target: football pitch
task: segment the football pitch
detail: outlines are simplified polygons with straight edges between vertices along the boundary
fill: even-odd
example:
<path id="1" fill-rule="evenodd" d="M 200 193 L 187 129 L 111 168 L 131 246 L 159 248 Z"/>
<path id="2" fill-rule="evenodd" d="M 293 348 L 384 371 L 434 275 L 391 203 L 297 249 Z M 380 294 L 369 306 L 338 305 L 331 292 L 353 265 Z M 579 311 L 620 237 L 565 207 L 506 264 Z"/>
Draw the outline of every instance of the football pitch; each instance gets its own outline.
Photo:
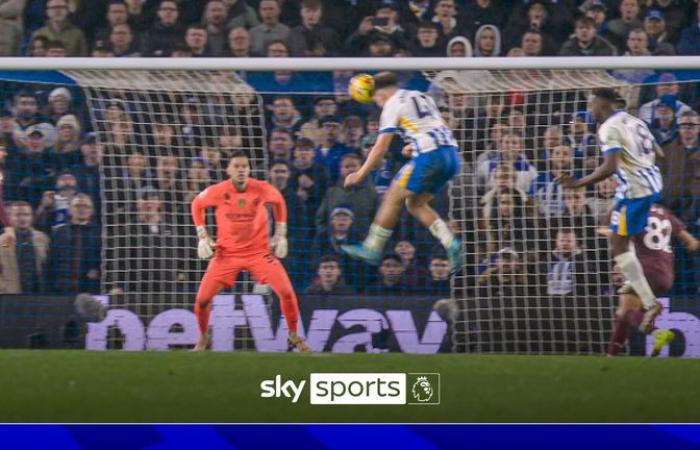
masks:
<path id="1" fill-rule="evenodd" d="M 234 353 L 142 352 L 30 351 L 2 350 L 0 354 L 0 422 L 696 422 L 700 421 L 700 360 L 555 356 L 357 354 L 281 354 L 242 352 Z M 261 398 L 260 382 L 281 375 L 283 379 L 299 380 L 308 378 L 312 372 L 411 373 L 441 373 L 441 403 L 437 405 L 367 406 L 335 405 L 309 405 L 308 388 L 295 405 L 289 398 Z"/>

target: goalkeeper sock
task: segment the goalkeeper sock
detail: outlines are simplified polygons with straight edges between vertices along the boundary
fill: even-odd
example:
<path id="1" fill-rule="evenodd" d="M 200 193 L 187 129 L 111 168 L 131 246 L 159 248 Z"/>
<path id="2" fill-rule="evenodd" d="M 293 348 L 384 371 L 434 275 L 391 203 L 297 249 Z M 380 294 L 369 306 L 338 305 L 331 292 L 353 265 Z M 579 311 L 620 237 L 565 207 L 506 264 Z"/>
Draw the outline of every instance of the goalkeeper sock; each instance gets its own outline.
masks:
<path id="1" fill-rule="evenodd" d="M 194 311 L 198 322 L 200 333 L 203 334 L 208 332 L 209 325 L 209 321 L 212 307 L 212 302 L 209 300 L 205 301 L 196 301 Z"/>
<path id="2" fill-rule="evenodd" d="M 454 236 L 447 225 L 442 219 L 439 218 L 430 225 L 429 229 L 433 236 L 439 240 L 443 246 L 447 249 L 451 244 L 454 240 Z"/>
<path id="3" fill-rule="evenodd" d="M 634 253 L 628 251 L 614 257 L 615 262 L 619 265 L 622 272 L 640 298 L 645 308 L 648 309 L 655 306 L 656 302 L 656 298 L 645 276 L 640 262 Z"/>
<path id="4" fill-rule="evenodd" d="M 367 237 L 363 243 L 363 247 L 368 250 L 373 252 L 382 253 L 384 249 L 386 243 L 391 236 L 394 230 L 384 228 L 376 224 L 372 224 L 370 228 L 369 233 Z"/>

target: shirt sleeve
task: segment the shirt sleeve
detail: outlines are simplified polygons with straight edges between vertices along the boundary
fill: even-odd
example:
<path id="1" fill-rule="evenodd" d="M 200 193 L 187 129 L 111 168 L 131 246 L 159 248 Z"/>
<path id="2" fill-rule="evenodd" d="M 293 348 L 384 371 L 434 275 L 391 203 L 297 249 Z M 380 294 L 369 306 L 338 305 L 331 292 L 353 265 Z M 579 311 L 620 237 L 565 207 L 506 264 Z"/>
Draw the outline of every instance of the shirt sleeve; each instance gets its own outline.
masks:
<path id="1" fill-rule="evenodd" d="M 285 200 L 279 191 L 273 186 L 269 184 L 264 184 L 265 196 L 265 202 L 271 205 L 274 219 L 276 223 L 287 223 L 287 208 Z"/>
<path id="2" fill-rule="evenodd" d="M 206 225 L 206 208 L 217 206 L 217 193 L 215 187 L 211 186 L 196 196 L 191 205 L 191 212 L 195 226 L 201 226 Z"/>
<path id="3" fill-rule="evenodd" d="M 618 153 L 622 151 L 622 141 L 621 136 L 619 130 L 614 127 L 610 126 L 611 127 L 606 127 L 600 130 L 599 135 L 599 140 L 601 147 L 601 152 L 605 155 L 614 153 Z"/>
<path id="4" fill-rule="evenodd" d="M 398 129 L 399 117 L 400 119 L 399 102 L 397 101 L 388 101 L 381 113 L 380 120 L 379 133 L 396 132 Z"/>

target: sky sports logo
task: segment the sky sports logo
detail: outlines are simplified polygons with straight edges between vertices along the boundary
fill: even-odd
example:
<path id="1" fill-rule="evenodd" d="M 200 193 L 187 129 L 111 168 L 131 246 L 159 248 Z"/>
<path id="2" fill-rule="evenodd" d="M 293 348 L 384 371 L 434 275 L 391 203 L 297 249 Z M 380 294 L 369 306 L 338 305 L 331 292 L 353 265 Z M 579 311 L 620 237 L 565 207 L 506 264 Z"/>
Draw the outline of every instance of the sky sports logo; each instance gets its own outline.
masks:
<path id="1" fill-rule="evenodd" d="M 312 373 L 308 380 L 297 381 L 283 378 L 279 373 L 272 379 L 263 380 L 260 384 L 262 398 L 286 398 L 296 404 L 304 394 L 306 387 L 309 387 L 309 403 L 315 405 L 440 405 L 440 373 Z"/>

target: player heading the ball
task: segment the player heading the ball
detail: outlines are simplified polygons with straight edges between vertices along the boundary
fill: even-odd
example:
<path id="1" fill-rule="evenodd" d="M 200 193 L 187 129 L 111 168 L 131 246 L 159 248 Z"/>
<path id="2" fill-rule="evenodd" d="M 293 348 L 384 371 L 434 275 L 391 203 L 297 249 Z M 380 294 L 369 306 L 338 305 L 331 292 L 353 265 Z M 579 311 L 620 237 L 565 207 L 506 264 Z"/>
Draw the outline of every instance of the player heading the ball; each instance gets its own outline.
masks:
<path id="1" fill-rule="evenodd" d="M 611 220 L 611 246 L 613 257 L 629 284 L 623 287 L 623 291 L 632 290 L 638 294 L 645 309 L 644 317 L 639 326 L 641 331 L 645 332 L 662 310 L 644 273 L 641 263 L 630 247 L 630 240 L 643 231 L 647 223 L 650 208 L 660 197 L 663 187 L 661 174 L 655 163 L 656 154 L 663 154 L 645 123 L 641 120 L 621 110 L 616 110 L 615 105 L 618 96 L 613 89 L 602 88 L 593 90 L 591 109 L 594 119 L 601 124 L 598 131 L 598 136 L 604 161 L 594 172 L 580 179 L 565 175 L 557 178 L 563 188 L 574 189 L 594 184 L 615 174 L 618 184 L 614 209 Z"/>
<path id="2" fill-rule="evenodd" d="M 287 233 L 287 209 L 284 199 L 277 189 L 268 183 L 250 177 L 250 163 L 246 154 L 239 150 L 232 153 L 227 169 L 230 179 L 213 185 L 201 192 L 192 202 L 191 210 L 198 237 L 198 256 L 202 259 L 211 259 L 200 285 L 196 298 L 194 310 L 198 320 L 200 335 L 195 351 L 206 350 L 210 340 L 209 325 L 213 297 L 224 287 L 231 287 L 235 282 L 239 273 L 244 270 L 250 272 L 257 282 L 269 285 L 279 298 L 289 332 L 288 341 L 289 347 L 304 352 L 311 351 L 302 338 L 297 335 L 299 311 L 297 298 L 285 269 L 278 259 L 286 257 L 288 252 Z M 217 233 L 216 243 L 210 236 L 206 227 L 206 208 L 215 208 L 215 218 Z M 268 214 L 265 204 L 271 205 L 275 226 L 273 238 L 268 242 Z"/>
<path id="3" fill-rule="evenodd" d="M 386 243 L 391 236 L 399 218 L 401 207 L 405 203 L 408 211 L 426 227 L 442 244 L 447 250 L 451 273 L 457 272 L 463 265 L 463 259 L 461 241 L 455 237 L 446 224 L 428 203 L 459 171 L 460 164 L 457 143 L 451 131 L 442 118 L 437 106 L 432 98 L 419 91 L 405 90 L 398 87 L 396 74 L 382 71 L 373 78 L 372 99 L 381 109 L 379 136 L 361 168 L 345 178 L 345 187 L 361 183 L 381 161 L 386 153 L 394 135 L 398 133 L 412 150 L 412 159 L 399 171 L 385 195 L 367 236 L 362 245 L 342 245 L 342 250 L 352 257 L 378 266 Z M 357 84 L 351 83 L 351 87 L 358 88 Z"/>

